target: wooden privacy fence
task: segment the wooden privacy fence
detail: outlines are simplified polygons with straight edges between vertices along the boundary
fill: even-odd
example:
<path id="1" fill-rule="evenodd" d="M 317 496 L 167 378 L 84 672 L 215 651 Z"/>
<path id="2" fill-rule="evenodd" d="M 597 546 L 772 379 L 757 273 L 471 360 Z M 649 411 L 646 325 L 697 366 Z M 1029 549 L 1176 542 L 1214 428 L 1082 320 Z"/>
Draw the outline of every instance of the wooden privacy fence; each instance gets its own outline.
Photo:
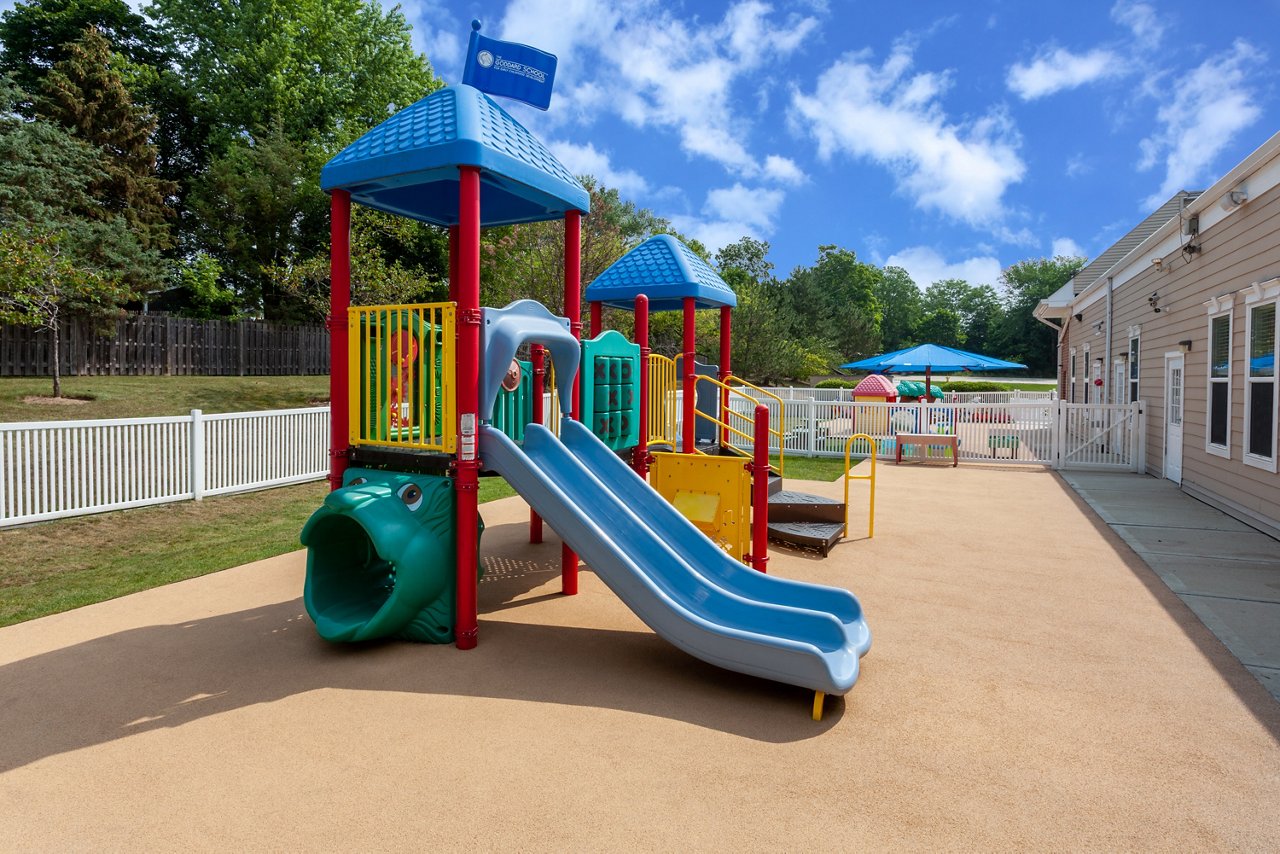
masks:
<path id="1" fill-rule="evenodd" d="M 329 373 L 329 333 L 323 326 L 279 324 L 262 321 L 195 320 L 170 316 L 134 314 L 117 319 L 105 333 L 81 318 L 66 321 L 61 325 L 60 366 L 62 375 L 193 375 L 200 376 L 317 375 Z M 0 376 L 48 376 L 52 374 L 51 334 L 46 330 L 14 325 L 0 325 Z"/>
<path id="2" fill-rule="evenodd" d="M 194 409 L 189 416 L 0 424 L 0 527 L 271 487 L 319 479 L 328 473 L 329 408 L 315 408 L 206 415 Z"/>

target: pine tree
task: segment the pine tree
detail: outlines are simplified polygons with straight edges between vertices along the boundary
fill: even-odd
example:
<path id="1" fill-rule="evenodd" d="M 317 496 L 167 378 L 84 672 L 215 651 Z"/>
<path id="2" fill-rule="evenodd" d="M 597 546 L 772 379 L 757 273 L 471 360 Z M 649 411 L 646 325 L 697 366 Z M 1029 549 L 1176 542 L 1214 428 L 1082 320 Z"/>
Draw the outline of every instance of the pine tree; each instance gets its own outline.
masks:
<path id="1" fill-rule="evenodd" d="M 165 201 L 177 186 L 156 176 L 157 147 L 151 142 L 157 120 L 135 105 L 119 71 L 113 66 L 110 45 L 96 28 L 90 26 L 78 41 L 67 46 L 67 57 L 55 65 L 44 80 L 42 97 L 37 102 L 38 114 L 73 131 L 77 137 L 100 151 L 103 175 L 90 184 L 89 191 L 106 216 L 121 215 L 136 232 L 143 247 L 151 250 L 170 246 L 169 220 L 173 213 Z"/>

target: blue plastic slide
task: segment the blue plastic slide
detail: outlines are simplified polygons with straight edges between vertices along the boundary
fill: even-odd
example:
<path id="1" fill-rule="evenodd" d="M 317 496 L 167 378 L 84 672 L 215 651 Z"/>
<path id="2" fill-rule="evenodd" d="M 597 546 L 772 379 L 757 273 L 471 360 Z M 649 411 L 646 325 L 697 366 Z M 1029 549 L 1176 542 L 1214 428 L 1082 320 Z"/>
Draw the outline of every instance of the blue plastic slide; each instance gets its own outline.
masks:
<path id="1" fill-rule="evenodd" d="M 844 695 L 857 679 L 860 658 L 870 647 L 870 634 L 855 596 L 845 590 L 798 582 L 757 573 L 730 557 L 686 520 L 583 425 L 565 419 L 560 438 L 539 425 L 528 426 L 523 448 L 489 425 L 482 427 L 481 448 L 485 467 L 502 475 L 623 601 L 655 632 L 691 655 L 720 667 L 831 694 Z"/>

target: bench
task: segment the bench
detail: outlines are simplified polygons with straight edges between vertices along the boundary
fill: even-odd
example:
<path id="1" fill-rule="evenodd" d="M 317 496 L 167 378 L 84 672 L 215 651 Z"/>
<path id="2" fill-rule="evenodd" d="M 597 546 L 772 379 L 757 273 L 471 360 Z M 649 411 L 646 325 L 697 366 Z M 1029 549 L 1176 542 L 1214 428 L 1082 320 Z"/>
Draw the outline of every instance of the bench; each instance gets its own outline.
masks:
<path id="1" fill-rule="evenodd" d="M 901 464 L 904 445 L 914 445 L 920 447 L 922 451 L 922 456 L 927 456 L 928 450 L 934 448 L 949 449 L 951 454 L 953 468 L 958 464 L 958 439 L 957 435 L 926 433 L 896 433 L 896 463 Z"/>
<path id="2" fill-rule="evenodd" d="M 1020 446 L 1020 439 L 1018 436 L 1009 434 L 993 435 L 988 436 L 988 444 L 992 458 L 996 458 L 998 449 L 1009 449 L 1011 459 L 1017 457 Z"/>

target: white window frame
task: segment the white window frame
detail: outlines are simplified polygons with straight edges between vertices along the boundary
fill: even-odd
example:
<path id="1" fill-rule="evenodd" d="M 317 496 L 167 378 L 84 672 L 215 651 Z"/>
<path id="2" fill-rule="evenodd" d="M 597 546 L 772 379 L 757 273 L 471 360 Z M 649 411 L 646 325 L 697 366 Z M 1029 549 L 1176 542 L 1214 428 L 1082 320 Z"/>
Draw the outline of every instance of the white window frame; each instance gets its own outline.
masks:
<path id="1" fill-rule="evenodd" d="M 1091 396 L 1090 391 L 1092 366 L 1090 360 L 1090 348 L 1089 344 L 1084 344 L 1083 349 L 1082 363 L 1084 383 L 1083 388 L 1082 403 L 1087 404 L 1091 403 Z"/>
<path id="2" fill-rule="evenodd" d="M 1206 393 L 1205 450 L 1208 454 L 1231 459 L 1233 366 L 1232 352 L 1234 343 L 1234 327 L 1233 300 L 1229 297 L 1212 299 L 1208 304 L 1206 362 Z M 1213 386 L 1217 383 L 1225 384 L 1227 389 L 1226 405 L 1227 419 L 1226 445 L 1212 444 Z M 1214 344 L 1213 329 L 1214 321 L 1226 318 L 1228 332 L 1227 373 L 1226 378 L 1214 378 L 1213 373 L 1213 348 Z"/>
<path id="3" fill-rule="evenodd" d="M 1244 291 L 1244 307 L 1246 321 L 1244 379 L 1245 408 L 1242 444 L 1243 460 L 1245 464 L 1273 473 L 1277 471 L 1276 455 L 1277 429 L 1277 408 L 1280 404 L 1277 382 L 1280 377 L 1280 365 L 1273 366 L 1272 377 L 1254 380 L 1249 374 L 1254 310 L 1280 302 L 1280 277 L 1269 281 L 1255 283 Z M 1262 383 L 1269 380 L 1273 386 L 1271 419 L 1272 423 L 1271 454 L 1269 458 L 1249 453 L 1252 400 L 1251 387 L 1255 382 Z M 1280 324 L 1280 306 L 1278 304 L 1274 323 Z M 1273 355 L 1280 355 L 1275 353 L 1277 341 L 1273 337 Z"/>

